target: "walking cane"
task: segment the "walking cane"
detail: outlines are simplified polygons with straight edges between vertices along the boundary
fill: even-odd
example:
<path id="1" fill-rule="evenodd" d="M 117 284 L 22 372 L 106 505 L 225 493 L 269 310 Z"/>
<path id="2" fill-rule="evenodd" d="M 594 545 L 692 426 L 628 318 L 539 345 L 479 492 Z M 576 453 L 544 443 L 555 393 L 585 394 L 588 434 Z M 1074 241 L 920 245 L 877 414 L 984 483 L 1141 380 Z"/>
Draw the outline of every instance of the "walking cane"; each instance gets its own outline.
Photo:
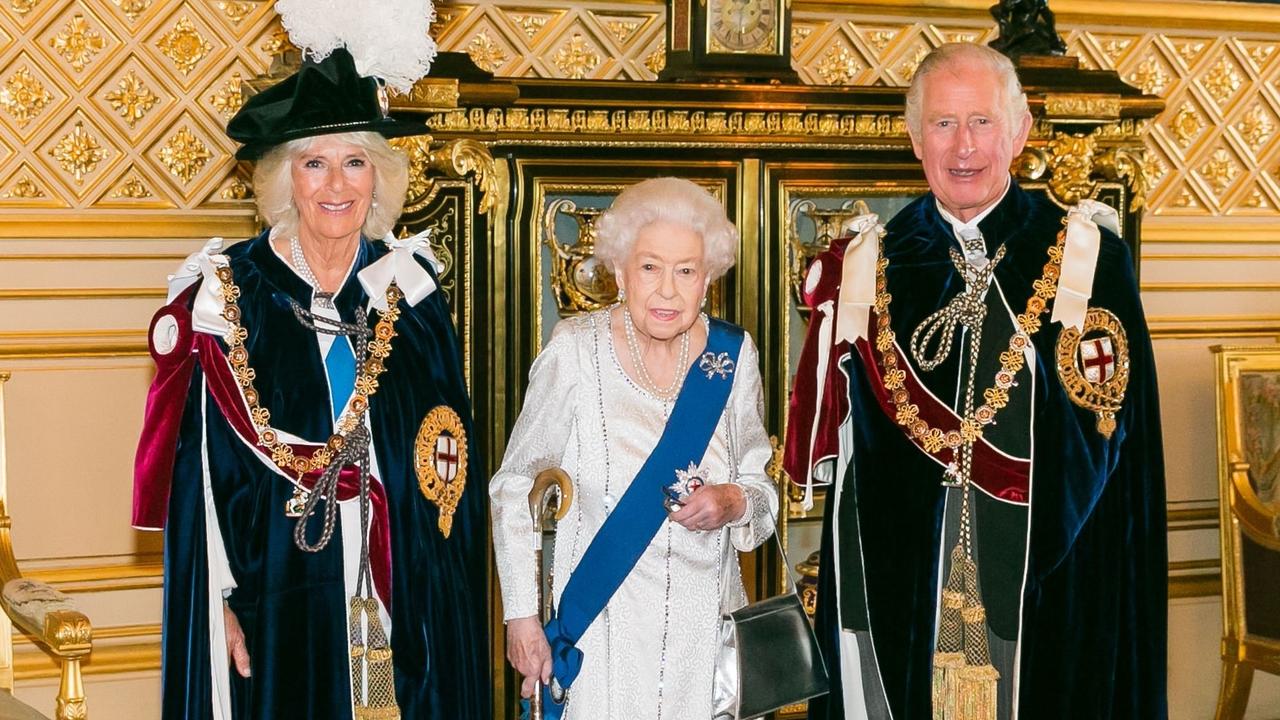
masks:
<path id="1" fill-rule="evenodd" d="M 539 472 L 528 495 L 534 533 L 539 542 L 535 547 L 535 563 L 538 580 L 540 622 L 545 625 L 551 618 L 553 610 L 553 586 L 554 548 L 556 525 L 567 513 L 573 498 L 572 484 L 568 474 L 559 468 L 550 468 Z M 542 682 L 537 679 L 530 703 L 530 720 L 543 720 Z M 553 680 L 553 691 L 557 687 Z"/>

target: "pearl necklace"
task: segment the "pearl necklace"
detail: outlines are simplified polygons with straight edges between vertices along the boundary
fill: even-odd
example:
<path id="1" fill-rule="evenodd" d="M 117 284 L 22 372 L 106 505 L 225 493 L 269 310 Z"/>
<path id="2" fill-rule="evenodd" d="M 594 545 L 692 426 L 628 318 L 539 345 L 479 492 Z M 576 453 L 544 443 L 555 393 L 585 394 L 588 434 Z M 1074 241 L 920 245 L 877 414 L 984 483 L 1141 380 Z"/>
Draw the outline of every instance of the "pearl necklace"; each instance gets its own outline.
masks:
<path id="1" fill-rule="evenodd" d="M 334 308 L 332 299 L 334 294 L 322 291 L 320 284 L 305 258 L 298 238 L 294 236 L 290 241 L 291 259 L 294 267 L 305 281 L 312 286 L 315 302 L 321 308 Z"/>
<path id="2" fill-rule="evenodd" d="M 645 366 L 631 315 L 625 305 L 620 305 L 626 339 L 630 356 L 640 384 L 644 389 L 661 400 L 666 401 L 674 399 L 678 393 L 684 378 L 683 371 L 688 367 L 689 353 L 689 338 L 687 329 L 681 336 L 681 344 L 675 376 L 671 384 L 665 388 L 658 387 Z"/>

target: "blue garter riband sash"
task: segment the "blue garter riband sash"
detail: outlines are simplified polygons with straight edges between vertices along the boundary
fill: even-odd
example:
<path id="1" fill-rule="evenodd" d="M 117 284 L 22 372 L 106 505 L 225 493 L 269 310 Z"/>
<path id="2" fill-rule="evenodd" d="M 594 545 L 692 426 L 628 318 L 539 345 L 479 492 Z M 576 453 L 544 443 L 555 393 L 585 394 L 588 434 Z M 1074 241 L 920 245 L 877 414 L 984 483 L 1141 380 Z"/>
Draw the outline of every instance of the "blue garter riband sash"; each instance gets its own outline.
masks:
<path id="1" fill-rule="evenodd" d="M 675 482 L 675 470 L 700 464 L 728 400 L 733 384 L 733 373 L 744 338 L 744 330 L 726 322 L 711 319 L 705 353 L 690 368 L 660 440 L 592 541 L 566 583 L 554 616 L 544 628 L 552 653 L 554 679 L 566 690 L 580 673 L 584 653 L 575 646 L 642 556 L 667 517 L 662 491 Z M 557 720 L 564 706 L 553 702 L 548 690 L 544 690 L 544 718 Z"/>

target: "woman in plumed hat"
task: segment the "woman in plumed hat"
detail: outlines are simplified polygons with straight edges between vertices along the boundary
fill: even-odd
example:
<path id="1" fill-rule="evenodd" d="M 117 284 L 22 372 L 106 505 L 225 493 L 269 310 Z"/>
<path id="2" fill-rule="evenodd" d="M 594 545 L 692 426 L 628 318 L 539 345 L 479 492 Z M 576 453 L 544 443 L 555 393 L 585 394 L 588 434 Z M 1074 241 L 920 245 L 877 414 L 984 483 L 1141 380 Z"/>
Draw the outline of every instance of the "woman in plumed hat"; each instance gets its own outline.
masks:
<path id="1" fill-rule="evenodd" d="M 426 129 L 388 116 L 381 66 L 360 67 L 362 38 L 333 35 L 330 42 L 299 42 L 306 20 L 290 10 L 307 2 L 280 2 L 278 7 L 296 42 L 312 49 L 298 73 L 249 99 L 228 125 L 228 134 L 243 145 L 236 157 L 255 161 L 254 184 L 259 211 L 270 229 L 224 251 L 214 239 L 171 278 L 169 300 L 152 321 L 151 348 L 158 370 L 149 398 L 135 476 L 134 525 L 165 530 L 163 713 L 164 718 L 489 718 L 484 497 L 458 343 L 425 236 L 397 240 L 389 233 L 403 208 L 408 163 L 386 140 Z M 424 71 L 435 50 L 425 31 L 428 18 L 389 12 L 409 37 L 396 49 Z M 404 89 L 416 79 L 412 69 L 398 79 Z"/>

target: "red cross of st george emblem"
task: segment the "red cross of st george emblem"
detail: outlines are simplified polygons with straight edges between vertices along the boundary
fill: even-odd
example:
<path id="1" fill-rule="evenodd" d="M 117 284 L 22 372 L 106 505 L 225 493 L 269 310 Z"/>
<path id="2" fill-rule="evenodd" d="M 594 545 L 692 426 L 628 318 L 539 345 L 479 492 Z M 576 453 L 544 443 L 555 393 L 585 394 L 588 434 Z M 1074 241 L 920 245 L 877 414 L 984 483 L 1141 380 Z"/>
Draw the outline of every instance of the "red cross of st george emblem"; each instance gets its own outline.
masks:
<path id="1" fill-rule="evenodd" d="M 1097 417 L 1097 430 L 1106 438 L 1111 438 L 1117 427 L 1116 415 L 1122 405 L 1128 381 L 1130 363 L 1126 333 L 1118 318 L 1109 310 L 1094 307 L 1088 309 L 1082 328 L 1064 325 L 1056 342 L 1056 360 L 1058 376 L 1069 399 L 1078 406 L 1094 412 Z"/>
<path id="2" fill-rule="evenodd" d="M 1108 336 L 1081 341 L 1079 348 L 1084 376 L 1087 381 L 1095 384 L 1108 382 L 1115 374 L 1115 358 L 1112 348 L 1111 340 Z"/>
<path id="3" fill-rule="evenodd" d="M 457 440 L 445 430 L 436 438 L 435 449 L 435 463 L 437 472 L 443 481 L 447 483 L 452 481 L 457 474 L 459 457 Z"/>

